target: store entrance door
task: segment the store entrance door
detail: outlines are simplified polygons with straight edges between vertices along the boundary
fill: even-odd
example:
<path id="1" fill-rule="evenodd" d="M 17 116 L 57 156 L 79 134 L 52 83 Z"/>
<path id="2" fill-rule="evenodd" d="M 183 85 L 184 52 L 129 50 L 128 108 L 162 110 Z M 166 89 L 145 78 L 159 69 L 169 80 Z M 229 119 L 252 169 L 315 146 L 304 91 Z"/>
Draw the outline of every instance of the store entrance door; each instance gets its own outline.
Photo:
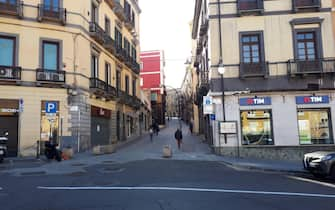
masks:
<path id="1" fill-rule="evenodd" d="M 8 154 L 9 157 L 16 157 L 18 154 L 18 116 L 0 116 L 0 135 L 2 135 L 6 132 L 8 132 L 8 140 L 7 144 Z"/>

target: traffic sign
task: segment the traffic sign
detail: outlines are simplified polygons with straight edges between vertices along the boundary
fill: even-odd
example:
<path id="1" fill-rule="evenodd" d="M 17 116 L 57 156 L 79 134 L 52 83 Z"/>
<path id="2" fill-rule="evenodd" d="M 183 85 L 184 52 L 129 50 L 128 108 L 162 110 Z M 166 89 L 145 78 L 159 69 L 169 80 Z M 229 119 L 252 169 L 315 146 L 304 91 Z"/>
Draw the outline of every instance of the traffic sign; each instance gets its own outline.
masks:
<path id="1" fill-rule="evenodd" d="M 45 105 L 45 109 L 46 113 L 56 113 L 57 111 L 57 102 L 46 102 Z"/>

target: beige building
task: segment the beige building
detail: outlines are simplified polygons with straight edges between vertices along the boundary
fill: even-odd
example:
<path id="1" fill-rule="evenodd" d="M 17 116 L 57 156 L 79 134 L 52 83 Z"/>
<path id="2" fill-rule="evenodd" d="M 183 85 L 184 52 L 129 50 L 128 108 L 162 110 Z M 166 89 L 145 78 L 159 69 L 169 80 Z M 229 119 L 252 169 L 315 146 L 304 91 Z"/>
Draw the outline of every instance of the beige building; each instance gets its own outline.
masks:
<path id="1" fill-rule="evenodd" d="M 214 146 L 217 152 L 226 155 L 280 159 L 301 159 L 303 153 L 316 150 L 327 150 L 334 149 L 335 95 L 334 89 L 335 57 L 335 48 L 331 0 L 276 0 L 272 1 L 254 0 L 210 0 L 209 4 L 211 64 L 210 78 L 211 82 L 211 89 L 209 95 L 213 97 L 216 120 L 211 121 L 214 137 Z"/>
<path id="2" fill-rule="evenodd" d="M 143 115 L 149 114 L 140 107 L 146 104 L 140 101 L 139 76 L 139 15 L 141 11 L 136 0 L 23 0 L 5 0 L 0 3 L 0 132 L 9 131 L 9 151 L 11 156 L 22 155 L 36 155 L 37 140 L 58 140 L 62 146 L 71 146 L 80 151 L 86 150 L 96 145 L 106 145 L 124 141 L 138 136 L 145 123 Z"/>

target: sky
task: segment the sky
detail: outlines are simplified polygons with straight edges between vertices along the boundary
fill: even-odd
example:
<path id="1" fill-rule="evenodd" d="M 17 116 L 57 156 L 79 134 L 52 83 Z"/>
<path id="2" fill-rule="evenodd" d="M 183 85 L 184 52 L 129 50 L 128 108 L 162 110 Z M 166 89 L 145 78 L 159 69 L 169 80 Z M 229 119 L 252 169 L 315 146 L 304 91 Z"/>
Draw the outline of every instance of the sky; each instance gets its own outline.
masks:
<path id="1" fill-rule="evenodd" d="M 180 87 L 185 74 L 186 64 L 185 66 L 186 59 L 191 57 L 191 33 L 189 24 L 193 18 L 195 0 L 139 0 L 139 5 L 142 11 L 140 15 L 140 41 L 141 51 L 156 50 L 164 50 L 165 54 L 166 65 L 164 70 L 166 78 L 165 83 L 167 86 L 171 86 L 178 89 Z"/>

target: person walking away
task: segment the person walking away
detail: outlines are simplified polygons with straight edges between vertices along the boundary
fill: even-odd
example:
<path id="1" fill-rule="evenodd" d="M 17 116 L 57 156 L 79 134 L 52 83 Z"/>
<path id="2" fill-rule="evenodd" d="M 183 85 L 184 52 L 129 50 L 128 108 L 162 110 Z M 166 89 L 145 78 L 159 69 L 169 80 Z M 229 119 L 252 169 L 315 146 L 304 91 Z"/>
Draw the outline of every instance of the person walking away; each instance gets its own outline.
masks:
<path id="1" fill-rule="evenodd" d="M 154 130 L 153 132 L 153 126 L 150 126 L 149 132 L 150 138 L 151 143 L 153 140 L 153 134 Z"/>
<path id="2" fill-rule="evenodd" d="M 177 141 L 178 148 L 180 151 L 182 140 L 183 136 L 182 138 L 182 131 L 178 128 L 175 133 L 175 138 Z"/>

